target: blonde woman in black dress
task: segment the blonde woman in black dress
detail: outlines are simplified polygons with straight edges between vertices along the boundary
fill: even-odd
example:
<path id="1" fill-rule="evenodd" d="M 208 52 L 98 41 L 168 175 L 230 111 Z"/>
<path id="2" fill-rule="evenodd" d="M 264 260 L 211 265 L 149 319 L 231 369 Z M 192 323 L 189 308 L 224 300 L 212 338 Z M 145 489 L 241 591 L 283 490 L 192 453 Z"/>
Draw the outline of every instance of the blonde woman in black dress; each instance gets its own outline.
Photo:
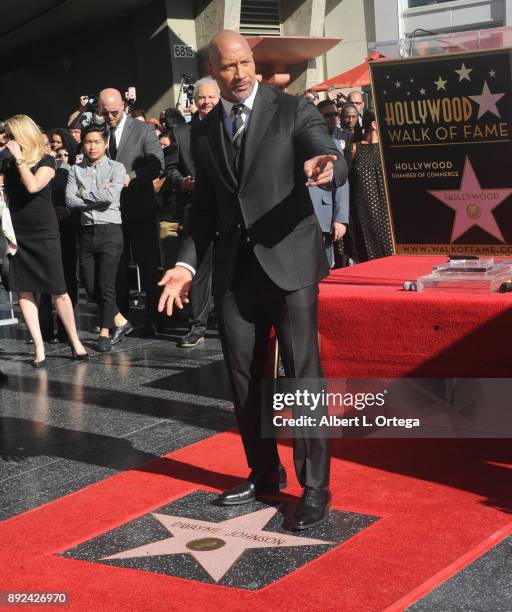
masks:
<path id="1" fill-rule="evenodd" d="M 7 147 L 12 155 L 2 162 L 0 172 L 4 174 L 4 188 L 7 196 L 14 229 L 18 244 L 18 251 L 11 259 L 9 276 L 11 290 L 17 292 L 21 310 L 35 346 L 34 367 L 40 368 L 46 365 L 44 344 L 39 323 L 37 305 L 34 294 L 51 294 L 55 307 L 68 335 L 74 359 L 87 362 L 88 356 L 78 336 L 71 302 L 66 290 L 61 254 L 58 222 L 52 201 L 52 182 L 55 175 L 55 161 L 50 155 L 46 154 L 42 134 L 31 118 L 25 115 L 16 115 L 6 121 Z"/>

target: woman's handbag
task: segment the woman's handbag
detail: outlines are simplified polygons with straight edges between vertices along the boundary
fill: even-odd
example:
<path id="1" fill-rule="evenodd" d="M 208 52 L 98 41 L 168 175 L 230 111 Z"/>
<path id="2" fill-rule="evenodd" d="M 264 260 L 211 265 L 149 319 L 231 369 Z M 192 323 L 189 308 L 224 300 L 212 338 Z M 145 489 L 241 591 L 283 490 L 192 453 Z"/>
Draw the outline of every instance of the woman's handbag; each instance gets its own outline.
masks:
<path id="1" fill-rule="evenodd" d="M 9 275 L 9 255 L 14 255 L 18 248 L 10 214 L 2 189 L 0 189 L 0 279 L 6 290 L 9 291 L 8 279 Z"/>

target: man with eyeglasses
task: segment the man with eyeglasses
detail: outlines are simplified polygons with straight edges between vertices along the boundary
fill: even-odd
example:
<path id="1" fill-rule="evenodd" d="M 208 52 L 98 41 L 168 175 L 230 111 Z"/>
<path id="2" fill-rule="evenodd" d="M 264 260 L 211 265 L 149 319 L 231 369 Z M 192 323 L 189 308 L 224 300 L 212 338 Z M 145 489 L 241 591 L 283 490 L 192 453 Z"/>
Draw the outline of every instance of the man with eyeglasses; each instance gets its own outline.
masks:
<path id="1" fill-rule="evenodd" d="M 123 315 L 128 318 L 130 306 L 129 301 L 129 283 L 128 268 L 130 245 L 139 268 L 143 289 L 146 294 L 144 335 L 148 336 L 155 335 L 161 320 L 157 312 L 157 308 L 159 297 L 158 288 L 160 260 L 157 204 L 152 182 L 164 171 L 164 157 L 156 132 L 153 127 L 127 116 L 122 95 L 117 89 L 109 88 L 100 92 L 98 102 L 98 112 L 103 118 L 108 128 L 108 151 L 110 158 L 122 163 L 125 168 L 125 186 L 121 195 L 121 209 L 124 239 L 124 249 L 119 266 L 117 280 L 117 303 Z M 112 336 L 112 344 L 116 344 L 126 335 L 133 331 L 133 327 L 129 321 L 124 325 L 117 327 Z"/>
<path id="2" fill-rule="evenodd" d="M 351 91 L 347 98 L 347 102 L 354 104 L 357 110 L 359 116 L 358 119 L 359 125 L 362 126 L 362 117 L 364 112 L 365 106 L 364 94 L 360 91 Z"/>

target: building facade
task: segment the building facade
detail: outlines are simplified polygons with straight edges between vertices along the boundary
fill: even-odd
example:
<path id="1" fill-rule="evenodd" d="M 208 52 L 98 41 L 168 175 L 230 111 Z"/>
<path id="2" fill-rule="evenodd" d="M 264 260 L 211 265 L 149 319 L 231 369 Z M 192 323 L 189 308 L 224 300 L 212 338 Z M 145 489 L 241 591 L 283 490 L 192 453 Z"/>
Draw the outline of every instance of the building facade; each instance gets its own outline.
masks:
<path id="1" fill-rule="evenodd" d="M 380 42 L 425 35 L 429 32 L 440 34 L 500 27 L 512 25 L 512 0 L 373 0 L 375 12 L 375 41 Z"/>
<path id="2" fill-rule="evenodd" d="M 289 92 L 297 93 L 362 63 L 373 45 L 428 33 L 441 33 L 512 25 L 512 0 L 87 0 L 43 0 L 24 0 L 23 11 L 14 9 L 15 0 L 0 1 L 0 21 L 2 32 L 0 39 L 0 118 L 23 111 L 47 127 L 64 124 L 67 116 L 76 109 L 80 94 L 95 94 L 104 87 L 113 86 L 124 92 L 128 86 L 137 86 L 138 105 L 157 117 L 161 109 L 184 102 L 180 85 L 184 75 L 199 77 L 205 74 L 208 42 L 215 33 L 224 28 L 236 30 L 253 39 L 260 36 L 282 38 L 285 46 L 296 51 L 282 55 L 286 61 L 257 67 L 263 73 L 281 72 L 279 85 L 285 82 Z M 255 55 L 267 60 L 284 48 L 266 43 L 255 48 Z M 318 40 L 322 37 L 331 40 L 324 49 L 316 44 L 309 53 L 305 52 L 309 38 Z M 288 46 L 285 37 L 292 37 Z"/>

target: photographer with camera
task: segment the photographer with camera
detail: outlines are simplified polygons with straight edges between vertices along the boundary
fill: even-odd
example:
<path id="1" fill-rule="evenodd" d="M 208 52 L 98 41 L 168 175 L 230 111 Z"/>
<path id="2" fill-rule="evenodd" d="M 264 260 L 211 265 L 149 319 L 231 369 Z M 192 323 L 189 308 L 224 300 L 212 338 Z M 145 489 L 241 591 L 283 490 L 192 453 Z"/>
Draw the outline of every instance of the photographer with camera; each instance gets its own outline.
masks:
<path id="1" fill-rule="evenodd" d="M 82 128 L 91 123 L 101 123 L 101 118 L 95 115 L 96 107 L 99 99 L 93 95 L 82 95 L 80 98 L 80 104 L 78 109 L 69 116 L 67 124 L 68 128 L 77 123 L 77 120 L 81 128 Z"/>
<path id="2" fill-rule="evenodd" d="M 336 91 L 336 86 L 329 86 L 326 92 L 326 99 L 336 104 L 338 111 L 346 103 L 347 97 L 342 93 Z"/>
<path id="3" fill-rule="evenodd" d="M 136 89 L 134 86 L 130 86 L 124 95 L 124 99 L 125 111 L 127 115 L 131 116 L 135 109 L 134 105 L 136 101 Z M 146 121 L 147 117 L 144 117 L 144 121 Z"/>

